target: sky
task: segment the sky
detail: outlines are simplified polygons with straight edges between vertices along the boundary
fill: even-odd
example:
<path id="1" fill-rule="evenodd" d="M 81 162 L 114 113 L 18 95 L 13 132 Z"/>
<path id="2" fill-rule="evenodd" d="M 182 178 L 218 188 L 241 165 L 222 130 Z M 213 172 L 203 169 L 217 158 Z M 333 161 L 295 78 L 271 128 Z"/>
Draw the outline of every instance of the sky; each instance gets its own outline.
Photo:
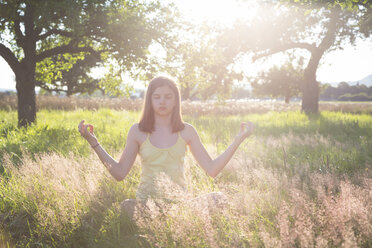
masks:
<path id="1" fill-rule="evenodd" d="M 362 79 L 372 73 L 372 39 L 366 41 L 358 40 L 356 46 L 346 45 L 344 49 L 331 52 L 323 57 L 317 72 L 317 80 L 323 83 L 337 83 L 343 81 L 350 82 Z M 247 1 L 252 3 L 251 8 L 248 9 L 241 6 L 238 1 L 224 0 L 176 0 L 182 14 L 189 20 L 196 23 L 204 21 L 220 24 L 228 26 L 232 24 L 236 17 L 250 17 L 254 18 L 255 12 L 255 1 Z M 15 90 L 15 86 L 14 75 L 12 71 L 5 61 L 0 56 L 0 88 L 11 89 Z M 259 70 L 260 66 L 247 65 L 247 72 L 252 74 L 252 70 Z"/>

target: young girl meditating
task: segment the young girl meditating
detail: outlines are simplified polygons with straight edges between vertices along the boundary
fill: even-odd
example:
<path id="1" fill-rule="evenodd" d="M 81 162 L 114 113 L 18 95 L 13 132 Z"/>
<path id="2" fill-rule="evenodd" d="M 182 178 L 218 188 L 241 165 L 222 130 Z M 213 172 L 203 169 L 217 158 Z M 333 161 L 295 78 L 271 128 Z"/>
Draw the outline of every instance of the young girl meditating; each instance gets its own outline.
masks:
<path id="1" fill-rule="evenodd" d="M 230 146 L 220 155 L 216 158 L 212 159 L 201 142 L 198 133 L 192 125 L 182 120 L 181 109 L 180 92 L 174 81 L 166 77 L 155 77 L 150 83 L 147 89 L 141 117 L 139 123 L 133 124 L 129 130 L 125 147 L 119 161 L 114 160 L 103 148 L 98 141 L 93 131 L 93 126 L 90 124 L 84 124 L 84 120 L 81 121 L 78 127 L 81 134 L 89 143 L 112 176 L 119 181 L 125 179 L 135 161 L 137 154 L 140 156 L 142 167 L 141 179 L 136 194 L 136 199 L 128 199 L 123 202 L 122 205 L 129 215 L 132 215 L 135 204 L 139 201 L 145 201 L 150 198 L 155 199 L 166 197 L 164 193 L 164 186 L 160 188 L 157 182 L 159 175 L 166 176 L 172 184 L 176 185 L 178 189 L 184 190 L 186 195 L 186 184 L 184 166 L 184 158 L 187 145 L 193 156 L 204 171 L 211 177 L 216 177 L 229 161 L 241 143 L 253 133 L 254 125 L 250 122 L 242 122 L 239 131 Z M 197 197 L 199 201 L 208 200 L 208 199 L 218 197 L 222 193 L 213 193 Z"/>

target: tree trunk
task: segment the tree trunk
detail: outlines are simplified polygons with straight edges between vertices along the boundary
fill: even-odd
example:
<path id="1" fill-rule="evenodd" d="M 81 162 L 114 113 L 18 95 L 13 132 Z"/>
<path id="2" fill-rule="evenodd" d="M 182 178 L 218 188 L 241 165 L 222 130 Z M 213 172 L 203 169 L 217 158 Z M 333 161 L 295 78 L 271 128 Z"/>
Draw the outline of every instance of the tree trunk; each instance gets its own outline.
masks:
<path id="1" fill-rule="evenodd" d="M 311 57 L 309 61 L 308 65 L 304 73 L 304 84 L 302 88 L 303 95 L 302 104 L 302 111 L 308 114 L 313 113 L 319 113 L 319 86 L 316 80 L 316 74 L 319 62 L 325 51 L 326 51 L 331 47 L 335 40 L 337 29 L 337 21 L 339 20 L 340 10 L 339 8 L 333 8 L 330 17 L 327 27 L 327 31 L 322 41 L 319 46 L 315 49 L 311 51 Z"/>
<path id="2" fill-rule="evenodd" d="M 68 97 L 72 96 L 73 92 L 73 89 L 75 85 L 69 84 L 67 84 L 67 89 L 66 93 L 67 97 Z"/>
<path id="3" fill-rule="evenodd" d="M 302 109 L 306 114 L 317 113 L 318 113 L 319 109 L 319 105 L 318 100 L 319 102 L 319 91 L 318 82 L 314 79 L 309 78 L 305 80 L 303 88 Z"/>
<path id="4" fill-rule="evenodd" d="M 184 86 L 181 90 L 181 96 L 182 100 L 189 100 L 190 98 L 190 87 L 188 83 L 186 82 L 185 81 Z"/>
<path id="5" fill-rule="evenodd" d="M 319 88 L 318 83 L 316 80 L 316 73 L 319 62 L 322 55 L 322 51 L 317 51 L 312 52 L 307 68 L 305 69 L 304 76 L 304 81 L 302 87 L 302 91 L 303 95 L 302 100 L 302 112 L 303 110 L 306 114 L 317 113 L 318 113 L 319 109 Z"/>
<path id="6" fill-rule="evenodd" d="M 287 95 L 285 97 L 285 103 L 288 104 L 289 104 L 290 97 L 291 96 Z"/>
<path id="7" fill-rule="evenodd" d="M 36 100 L 35 91 L 36 81 L 35 77 L 36 59 L 35 61 L 36 53 L 36 40 L 37 34 L 34 29 L 34 11 L 33 7 L 28 3 L 26 6 L 24 21 L 25 31 L 25 35 L 23 38 L 23 43 L 24 57 L 20 64 L 21 66 L 18 71 L 15 72 L 16 76 L 16 84 L 18 103 L 18 126 L 22 127 L 27 126 L 32 123 L 36 120 Z"/>
<path id="8" fill-rule="evenodd" d="M 23 73 L 22 77 L 17 75 L 16 79 L 16 83 L 18 103 L 18 126 L 23 127 L 27 126 L 32 123 L 36 120 L 36 103 L 35 84 L 33 83 L 34 79 L 29 79 L 27 73 Z"/>

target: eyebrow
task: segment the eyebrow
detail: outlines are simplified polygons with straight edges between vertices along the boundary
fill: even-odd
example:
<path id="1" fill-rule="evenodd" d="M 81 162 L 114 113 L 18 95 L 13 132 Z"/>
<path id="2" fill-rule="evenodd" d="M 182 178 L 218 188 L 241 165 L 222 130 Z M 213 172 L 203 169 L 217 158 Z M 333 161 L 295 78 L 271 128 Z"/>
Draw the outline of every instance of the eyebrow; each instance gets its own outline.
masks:
<path id="1" fill-rule="evenodd" d="M 172 93 L 166 93 L 168 94 L 164 94 L 167 96 L 172 95 Z M 158 93 L 157 93 L 153 93 L 153 95 L 162 95 Z"/>

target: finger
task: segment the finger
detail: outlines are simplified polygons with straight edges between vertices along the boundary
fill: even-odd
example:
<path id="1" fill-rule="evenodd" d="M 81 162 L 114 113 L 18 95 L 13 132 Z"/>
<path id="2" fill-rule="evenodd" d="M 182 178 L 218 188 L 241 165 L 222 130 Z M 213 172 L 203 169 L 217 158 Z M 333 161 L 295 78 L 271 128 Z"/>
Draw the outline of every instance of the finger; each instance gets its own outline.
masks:
<path id="1" fill-rule="evenodd" d="M 87 133 L 87 129 L 89 126 L 89 124 L 85 125 L 83 125 L 81 131 L 82 129 L 82 133 L 85 134 Z"/>
<path id="2" fill-rule="evenodd" d="M 252 125 L 252 123 L 248 121 L 249 122 L 243 122 L 242 125 L 244 129 L 245 132 L 251 132 L 253 128 Z"/>
<path id="3" fill-rule="evenodd" d="M 83 120 L 79 123 L 78 127 L 79 131 L 83 128 L 81 127 L 84 126 L 84 120 Z"/>
<path id="4" fill-rule="evenodd" d="M 243 121 L 240 125 L 240 131 L 242 131 L 243 132 L 245 128 Z"/>
<path id="5" fill-rule="evenodd" d="M 252 131 L 253 133 L 253 131 L 255 127 L 253 123 L 251 122 L 249 122 L 249 126 L 248 127 L 251 133 Z"/>
<path id="6" fill-rule="evenodd" d="M 249 123 L 250 127 L 253 129 L 255 127 L 254 123 L 250 122 Z"/>
<path id="7" fill-rule="evenodd" d="M 88 124 L 87 123 L 86 128 L 89 128 L 89 131 L 92 135 L 93 133 L 94 128 L 93 125 L 89 124 Z"/>

